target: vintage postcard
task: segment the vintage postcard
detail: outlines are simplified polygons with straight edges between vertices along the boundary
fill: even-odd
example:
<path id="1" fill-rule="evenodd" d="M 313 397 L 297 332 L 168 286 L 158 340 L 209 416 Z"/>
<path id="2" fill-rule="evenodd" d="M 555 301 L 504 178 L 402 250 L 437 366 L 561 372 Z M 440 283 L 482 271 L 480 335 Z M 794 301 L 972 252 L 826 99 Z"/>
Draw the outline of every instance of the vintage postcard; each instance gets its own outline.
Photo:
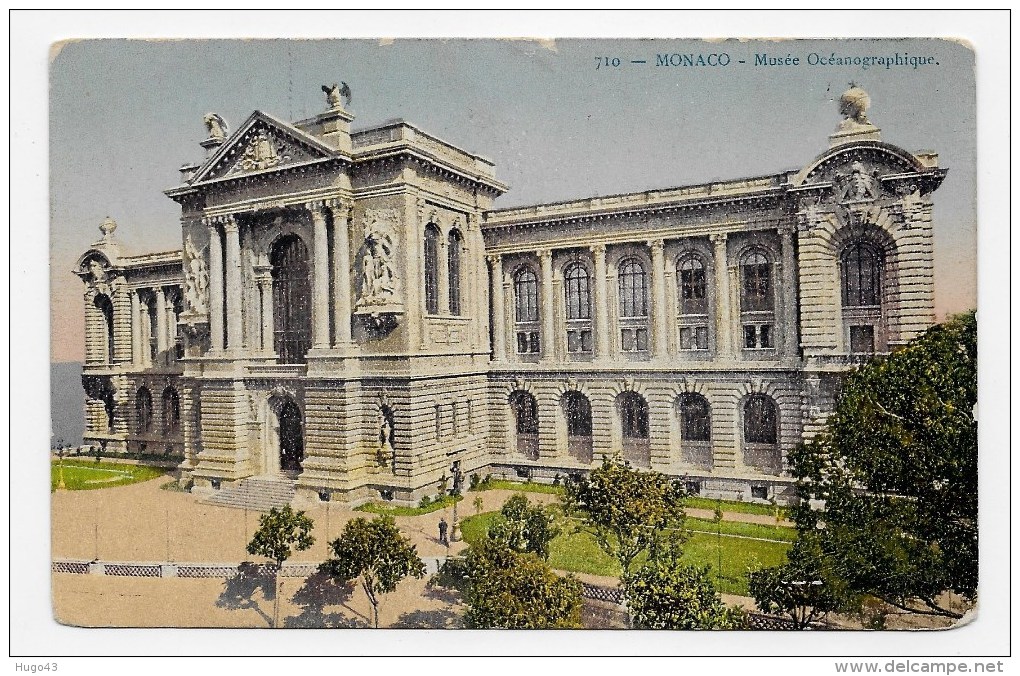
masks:
<path id="1" fill-rule="evenodd" d="M 977 608 L 976 144 L 974 51 L 948 39 L 762 40 L 457 39 L 140 41 L 110 39 L 55 43 L 50 68 L 51 282 L 53 418 L 51 500 L 52 615 L 59 623 L 81 627 L 865 630 L 944 629 L 972 621 Z"/>

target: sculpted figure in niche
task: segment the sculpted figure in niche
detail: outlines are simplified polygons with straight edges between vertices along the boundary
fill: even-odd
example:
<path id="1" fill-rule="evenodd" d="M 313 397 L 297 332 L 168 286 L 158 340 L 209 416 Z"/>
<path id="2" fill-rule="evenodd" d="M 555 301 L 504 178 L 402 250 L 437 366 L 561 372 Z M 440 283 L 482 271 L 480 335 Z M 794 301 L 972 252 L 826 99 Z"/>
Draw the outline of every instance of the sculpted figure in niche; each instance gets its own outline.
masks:
<path id="1" fill-rule="evenodd" d="M 189 308 L 194 312 L 201 314 L 208 312 L 208 291 L 209 279 L 206 264 L 201 254 L 197 249 L 189 233 L 185 242 L 185 251 L 188 261 L 185 271 L 185 295 Z"/>
<path id="2" fill-rule="evenodd" d="M 107 274 L 102 262 L 97 259 L 93 259 L 88 262 L 88 268 L 90 273 L 92 274 L 93 280 L 97 285 L 106 282 L 107 278 Z"/>
<path id="3" fill-rule="evenodd" d="M 225 140 L 229 132 L 229 129 L 227 124 L 220 115 L 211 112 L 204 115 L 204 121 L 207 127 L 210 139 Z"/>
<path id="4" fill-rule="evenodd" d="M 392 442 L 393 434 L 393 428 L 390 418 L 392 414 L 386 410 L 382 410 L 379 434 L 379 440 L 380 446 L 377 452 L 377 461 L 380 466 L 384 467 L 388 465 L 395 474 L 396 469 L 396 452 Z"/>
<path id="5" fill-rule="evenodd" d="M 393 265 L 393 258 L 395 246 L 395 234 L 393 228 L 394 213 L 390 210 L 368 210 L 364 222 L 366 228 L 362 256 L 361 303 L 366 304 L 383 304 L 395 301 L 396 291 L 396 277 Z"/>

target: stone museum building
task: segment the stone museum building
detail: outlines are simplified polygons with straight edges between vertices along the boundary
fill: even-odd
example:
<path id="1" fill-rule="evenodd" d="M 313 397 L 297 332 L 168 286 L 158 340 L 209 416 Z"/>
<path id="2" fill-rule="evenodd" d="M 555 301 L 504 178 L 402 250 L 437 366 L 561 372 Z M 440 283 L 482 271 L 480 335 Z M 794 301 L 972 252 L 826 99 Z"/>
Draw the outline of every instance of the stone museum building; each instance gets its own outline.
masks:
<path id="1" fill-rule="evenodd" d="M 354 131 L 345 88 L 326 87 L 327 112 L 292 123 L 256 110 L 232 133 L 217 114 L 206 115 L 205 159 L 181 168 L 181 183 L 165 193 L 181 207 L 181 249 L 141 254 L 121 249 L 112 219 L 101 224 L 102 238 L 81 256 L 75 271 L 85 285 L 85 442 L 112 453 L 161 454 L 178 459 L 181 480 L 214 500 L 245 488 L 300 502 L 392 500 L 407 504 L 437 493 L 443 477 L 493 474 L 545 482 L 582 473 L 617 453 L 634 465 L 683 477 L 692 492 L 729 498 L 785 500 L 791 495 L 786 453 L 818 430 L 831 409 L 843 373 L 863 359 L 901 346 L 934 323 L 932 195 L 946 175 L 933 152 L 910 152 L 885 142 L 867 116 L 868 94 L 854 86 L 838 100 L 843 119 L 816 157 L 799 168 L 748 178 L 506 209 L 494 208 L 494 200 L 506 191 L 490 162 L 401 120 Z"/>

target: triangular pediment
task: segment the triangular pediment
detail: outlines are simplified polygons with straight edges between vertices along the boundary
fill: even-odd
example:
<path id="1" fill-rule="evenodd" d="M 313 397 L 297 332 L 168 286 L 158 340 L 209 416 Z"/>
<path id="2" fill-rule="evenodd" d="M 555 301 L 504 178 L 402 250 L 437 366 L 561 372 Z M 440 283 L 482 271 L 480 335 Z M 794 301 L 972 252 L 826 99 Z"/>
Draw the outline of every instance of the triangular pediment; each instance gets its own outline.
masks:
<path id="1" fill-rule="evenodd" d="M 214 180 L 231 178 L 259 172 L 269 171 L 295 164 L 306 163 L 333 157 L 336 153 L 318 139 L 261 111 L 255 111 L 223 144 L 196 173 L 190 183 L 194 185 Z"/>

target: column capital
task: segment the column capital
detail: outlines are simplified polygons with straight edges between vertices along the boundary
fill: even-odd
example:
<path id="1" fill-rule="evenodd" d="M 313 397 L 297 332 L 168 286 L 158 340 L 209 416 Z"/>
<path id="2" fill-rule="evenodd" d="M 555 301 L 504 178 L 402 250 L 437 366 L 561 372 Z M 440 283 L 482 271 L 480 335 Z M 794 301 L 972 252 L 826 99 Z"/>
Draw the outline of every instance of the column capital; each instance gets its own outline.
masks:
<path id="1" fill-rule="evenodd" d="M 544 263 L 547 261 L 551 262 L 552 256 L 552 248 L 542 248 L 544 249 L 539 249 L 535 252 L 539 259 Z"/>
<path id="2" fill-rule="evenodd" d="M 606 253 L 607 248 L 605 243 L 594 243 L 589 248 L 592 254 L 597 257 L 604 257 Z"/>
<path id="3" fill-rule="evenodd" d="M 502 261 L 502 255 L 498 254 L 490 254 L 486 255 L 486 259 L 489 265 L 496 269 L 501 265 Z"/>
<path id="4" fill-rule="evenodd" d="M 646 243 L 648 247 L 649 247 L 653 254 L 662 254 L 664 250 L 664 245 L 665 243 L 663 239 L 655 239 L 653 240 L 648 240 Z"/>
<path id="5" fill-rule="evenodd" d="M 238 231 L 239 227 L 237 220 L 231 215 L 221 217 L 221 221 L 225 233 L 233 233 Z"/>
<path id="6" fill-rule="evenodd" d="M 784 224 L 777 228 L 777 233 L 785 238 L 790 237 L 794 235 L 796 231 L 796 227 L 791 224 Z"/>
<path id="7" fill-rule="evenodd" d="M 727 241 L 728 237 L 728 233 L 713 233 L 709 235 L 709 240 L 716 246 L 725 245 Z"/>

